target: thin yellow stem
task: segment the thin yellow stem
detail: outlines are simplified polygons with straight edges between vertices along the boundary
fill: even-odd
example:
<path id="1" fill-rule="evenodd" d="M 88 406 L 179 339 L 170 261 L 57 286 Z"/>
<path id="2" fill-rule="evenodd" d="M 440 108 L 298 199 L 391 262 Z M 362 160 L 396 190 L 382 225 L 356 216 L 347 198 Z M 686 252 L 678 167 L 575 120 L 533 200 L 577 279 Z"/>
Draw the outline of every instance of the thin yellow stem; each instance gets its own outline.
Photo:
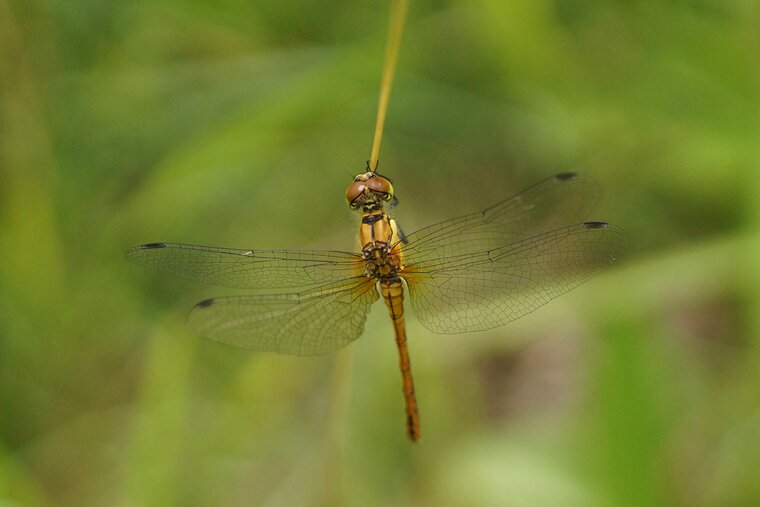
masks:
<path id="1" fill-rule="evenodd" d="M 373 173 L 377 168 L 379 152 L 393 79 L 395 71 L 402 34 L 408 8 L 408 0 L 393 0 L 392 4 L 382 79 L 379 99 L 377 116 L 371 157 L 367 168 Z"/>

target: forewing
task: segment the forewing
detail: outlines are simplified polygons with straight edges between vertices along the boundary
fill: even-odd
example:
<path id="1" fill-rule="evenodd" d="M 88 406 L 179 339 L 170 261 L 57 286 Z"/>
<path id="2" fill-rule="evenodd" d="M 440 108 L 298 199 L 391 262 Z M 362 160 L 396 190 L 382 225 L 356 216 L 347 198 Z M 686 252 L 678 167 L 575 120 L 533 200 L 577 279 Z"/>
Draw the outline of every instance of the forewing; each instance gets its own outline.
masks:
<path id="1" fill-rule="evenodd" d="M 362 276 L 302 293 L 295 293 L 225 297 L 207 300 L 197 304 L 189 313 L 190 326 L 201 335 L 226 344 L 250 350 L 275 352 L 294 355 L 312 355 L 326 353 L 346 346 L 362 333 L 369 305 L 378 299 L 375 280 Z"/>
<path id="2" fill-rule="evenodd" d="M 552 299 L 584 283 L 617 259 L 627 249 L 627 237 L 620 228 L 601 222 L 589 222 L 563 228 L 501 247 L 472 254 L 440 258 L 434 250 L 427 259 L 419 256 L 417 262 L 406 266 L 402 274 L 409 287 L 412 306 L 424 326 L 433 332 L 452 333 L 485 330 L 505 324 L 535 310 Z"/>
<path id="3" fill-rule="evenodd" d="M 226 287 L 250 289 L 299 289 L 337 281 L 357 276 L 364 270 L 361 256 L 349 252 L 296 250 L 251 250 L 224 248 L 172 243 L 152 243 L 133 247 L 125 252 L 125 257 L 130 261 L 187 279 Z"/>
<path id="4" fill-rule="evenodd" d="M 411 264 L 435 254 L 440 258 L 490 250 L 568 225 L 582 222 L 588 219 L 598 199 L 598 185 L 592 178 L 574 173 L 563 173 L 549 178 L 488 209 L 429 226 L 406 236 L 403 248 L 406 261 Z"/>

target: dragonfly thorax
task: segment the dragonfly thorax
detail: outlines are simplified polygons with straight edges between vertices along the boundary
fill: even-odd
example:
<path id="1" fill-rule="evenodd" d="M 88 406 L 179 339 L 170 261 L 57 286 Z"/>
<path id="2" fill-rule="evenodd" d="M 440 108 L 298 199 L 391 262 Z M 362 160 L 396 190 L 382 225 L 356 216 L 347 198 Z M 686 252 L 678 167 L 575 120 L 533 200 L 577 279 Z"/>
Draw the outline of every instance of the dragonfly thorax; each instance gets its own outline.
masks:
<path id="1" fill-rule="evenodd" d="M 381 210 L 363 213 L 360 228 L 360 243 L 362 247 L 362 255 L 366 263 L 366 276 L 377 278 L 395 278 L 402 267 L 401 254 L 394 220 Z"/>
<path id="2" fill-rule="evenodd" d="M 390 246 L 386 243 L 382 243 L 377 245 L 368 245 L 363 250 L 362 254 L 366 262 L 366 273 L 368 277 L 382 279 L 396 278 L 400 268 L 397 258 L 392 254 Z"/>

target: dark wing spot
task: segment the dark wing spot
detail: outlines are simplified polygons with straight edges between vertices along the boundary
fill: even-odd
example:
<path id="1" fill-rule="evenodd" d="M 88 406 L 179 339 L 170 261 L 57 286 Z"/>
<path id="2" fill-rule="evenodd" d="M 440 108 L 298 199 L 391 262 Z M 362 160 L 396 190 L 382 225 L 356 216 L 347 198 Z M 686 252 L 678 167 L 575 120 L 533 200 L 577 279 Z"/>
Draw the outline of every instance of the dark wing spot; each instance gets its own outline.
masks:
<path id="1" fill-rule="evenodd" d="M 577 175 L 577 173 L 571 172 L 566 172 L 555 175 L 555 179 L 558 181 L 566 181 L 574 179 Z"/>
<path id="2" fill-rule="evenodd" d="M 586 222 L 583 224 L 585 228 L 590 229 L 600 229 L 607 228 L 609 224 L 605 222 Z"/>
<path id="3" fill-rule="evenodd" d="M 205 308 L 210 306 L 214 303 L 214 299 L 207 299 L 200 302 L 195 305 L 198 308 Z"/>
<path id="4" fill-rule="evenodd" d="M 150 243 L 146 244 L 140 245 L 140 248 L 145 249 L 149 249 L 166 248 L 167 245 L 164 243 Z"/>

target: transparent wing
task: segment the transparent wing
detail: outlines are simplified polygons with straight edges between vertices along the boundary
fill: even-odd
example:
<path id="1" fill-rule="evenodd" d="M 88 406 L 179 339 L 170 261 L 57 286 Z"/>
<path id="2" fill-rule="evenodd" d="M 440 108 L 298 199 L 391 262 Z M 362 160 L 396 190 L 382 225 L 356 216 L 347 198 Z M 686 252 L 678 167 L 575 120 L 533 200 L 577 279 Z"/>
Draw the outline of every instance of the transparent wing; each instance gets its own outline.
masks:
<path id="1" fill-rule="evenodd" d="M 251 250 L 224 248 L 172 243 L 152 243 L 133 247 L 125 252 L 125 257 L 130 261 L 187 279 L 226 287 L 252 289 L 298 289 L 341 280 L 357 276 L 363 272 L 364 266 L 361 256 L 349 252 L 294 250 Z"/>
<path id="2" fill-rule="evenodd" d="M 433 251 L 440 258 L 487 251 L 571 224 L 576 224 L 587 220 L 598 199 L 599 191 L 596 181 L 588 177 L 573 173 L 563 173 L 549 178 L 490 208 L 423 228 L 407 236 L 403 247 L 405 259 L 410 263 L 429 258 Z"/>
<path id="3" fill-rule="evenodd" d="M 225 297 L 206 300 L 199 303 L 190 311 L 189 320 L 191 327 L 201 335 L 232 346 L 259 351 L 268 351 L 296 355 L 313 355 L 333 351 L 349 344 L 362 333 L 369 305 L 378 299 L 375 280 L 360 276 L 301 293 Z"/>
<path id="4" fill-rule="evenodd" d="M 473 254 L 467 254 L 442 258 L 438 249 L 430 250 L 428 254 L 416 253 L 415 262 L 406 265 L 402 273 L 409 287 L 411 304 L 422 323 L 429 330 L 440 333 L 453 333 L 484 330 L 505 324 L 535 310 L 552 299 L 582 284 L 618 258 L 627 249 L 627 237 L 620 228 L 601 222 L 589 222 L 562 228 L 511 244 Z"/>

